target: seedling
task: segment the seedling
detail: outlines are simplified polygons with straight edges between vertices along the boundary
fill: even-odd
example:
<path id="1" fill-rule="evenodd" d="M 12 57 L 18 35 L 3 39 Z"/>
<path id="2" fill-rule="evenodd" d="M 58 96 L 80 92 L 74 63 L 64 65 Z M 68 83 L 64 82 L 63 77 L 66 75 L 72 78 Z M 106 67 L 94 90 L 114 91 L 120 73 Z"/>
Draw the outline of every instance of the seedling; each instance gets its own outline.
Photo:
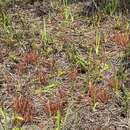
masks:
<path id="1" fill-rule="evenodd" d="M 89 83 L 89 87 L 88 94 L 90 98 L 91 96 L 91 102 L 92 110 L 95 111 L 97 106 L 99 103 L 97 102 L 96 95 L 97 92 L 95 91 L 97 91 L 95 87 L 93 86 L 92 85 L 90 81 Z"/>
<path id="2" fill-rule="evenodd" d="M 64 7 L 63 12 L 64 10 L 63 14 L 64 18 L 64 22 L 63 23 L 67 26 L 69 26 L 74 20 L 71 9 L 68 5 L 67 2 L 67 0 L 64 0 L 63 3 L 63 9 Z"/>
<path id="3" fill-rule="evenodd" d="M 22 128 L 21 128 L 16 127 L 16 128 L 11 129 L 13 130 L 22 130 Z"/>
<path id="4" fill-rule="evenodd" d="M 99 52 L 101 40 L 101 36 L 100 32 L 97 31 L 96 34 L 96 43 L 95 50 L 97 55 L 99 55 Z"/>
<path id="5" fill-rule="evenodd" d="M 64 70 L 57 70 L 56 75 L 59 77 L 61 77 L 65 75 L 66 73 L 66 71 Z"/>
<path id="6" fill-rule="evenodd" d="M 24 118 L 20 116 L 20 115 L 15 112 L 14 111 L 13 120 L 15 123 L 16 124 L 18 124 L 24 121 Z"/>
<path id="7" fill-rule="evenodd" d="M 16 40 L 14 38 L 14 31 L 12 25 L 12 17 L 11 17 L 7 15 L 3 12 L 1 18 L 2 16 L 1 20 L 2 32 L 4 29 L 4 35 L 5 33 L 4 38 L 3 40 L 5 44 L 9 47 L 13 47 L 16 42 Z"/>
<path id="8" fill-rule="evenodd" d="M 68 52 L 66 52 L 68 57 L 69 60 L 71 60 L 69 61 L 73 63 L 73 65 L 78 65 L 78 68 L 79 66 L 81 70 L 85 71 L 87 67 L 88 63 L 87 60 L 83 59 L 78 52 L 74 46 L 69 46 L 71 47 L 68 47 L 66 51 Z"/>
<path id="9" fill-rule="evenodd" d="M 15 52 L 10 52 L 9 55 L 9 59 L 13 61 L 16 61 L 17 57 Z"/>
<path id="10" fill-rule="evenodd" d="M 114 28 L 118 30 L 122 29 L 121 28 L 121 19 L 118 15 L 115 19 L 115 23 Z"/>
<path id="11" fill-rule="evenodd" d="M 125 23 L 125 25 L 124 29 L 126 33 L 129 33 L 130 21 L 127 19 Z"/>
<path id="12" fill-rule="evenodd" d="M 110 86 L 111 86 L 113 90 L 115 93 L 115 94 L 119 95 L 119 94 L 121 87 L 121 83 L 119 79 L 118 80 L 116 76 L 113 77 L 108 81 Z"/>
<path id="13" fill-rule="evenodd" d="M 40 87 L 39 89 L 35 90 L 35 93 L 38 94 L 47 93 L 51 93 L 54 89 L 58 87 L 58 83 L 54 83 L 52 84 L 51 84 L 47 86 L 41 87 L 43 88 Z"/>
<path id="14" fill-rule="evenodd" d="M 44 18 L 43 23 L 43 31 L 42 29 L 40 33 L 41 37 L 41 42 L 44 46 L 47 50 L 48 43 L 49 44 L 53 43 L 53 39 L 51 37 L 48 33 L 46 21 Z"/>
<path id="15" fill-rule="evenodd" d="M 100 73 L 104 72 L 108 70 L 110 70 L 111 66 L 112 65 L 108 64 L 104 63 L 106 64 L 102 64 L 100 71 Z"/>
<path id="16" fill-rule="evenodd" d="M 91 23 L 93 27 L 100 27 L 100 25 L 102 18 L 103 17 L 101 13 L 99 13 L 93 16 L 92 17 L 90 20 Z"/>
<path id="17" fill-rule="evenodd" d="M 2 126 L 4 130 L 8 130 L 8 126 L 7 119 L 8 118 L 7 114 L 4 109 L 3 106 L 0 106 L 0 116 L 2 119 L 1 118 L 2 124 Z"/>
<path id="18" fill-rule="evenodd" d="M 46 20 L 44 18 L 43 29 L 41 32 L 41 39 L 42 43 L 46 44 L 44 45 L 46 46 L 48 40 L 47 36 L 48 38 L 47 33 Z"/>
<path id="19" fill-rule="evenodd" d="M 3 25 L 4 31 L 7 35 L 8 34 L 12 35 L 13 34 L 12 31 L 13 33 L 12 22 L 11 18 L 12 20 L 12 18 L 8 16 L 4 13 L 3 14 Z"/>
<path id="20" fill-rule="evenodd" d="M 62 126 L 61 121 L 61 112 L 59 111 L 57 111 L 57 113 L 55 117 L 56 121 L 56 126 L 55 130 L 61 130 L 61 124 Z"/>

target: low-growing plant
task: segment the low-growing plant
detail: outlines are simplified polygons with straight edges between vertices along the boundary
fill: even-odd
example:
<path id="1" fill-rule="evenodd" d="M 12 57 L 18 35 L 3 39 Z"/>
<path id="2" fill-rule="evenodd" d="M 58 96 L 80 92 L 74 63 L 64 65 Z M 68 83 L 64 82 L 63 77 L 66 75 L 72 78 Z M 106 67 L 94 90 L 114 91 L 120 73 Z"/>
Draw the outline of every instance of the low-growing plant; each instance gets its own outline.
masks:
<path id="1" fill-rule="evenodd" d="M 112 15 L 114 15 L 118 10 L 119 4 L 119 0 L 108 0 L 105 5 L 104 9 L 103 9 L 105 13 Z"/>
<path id="2" fill-rule="evenodd" d="M 55 117 L 56 121 L 55 122 L 56 126 L 55 130 L 61 130 L 62 123 L 61 120 L 61 112 L 59 111 L 57 111 L 57 113 Z"/>
<path id="3" fill-rule="evenodd" d="M 78 75 L 78 73 L 76 69 L 69 71 L 69 73 L 67 75 L 69 81 L 75 81 Z"/>
<path id="4" fill-rule="evenodd" d="M 13 119 L 14 124 L 17 124 L 15 125 L 19 124 L 20 126 L 20 123 L 24 121 L 24 118 L 19 115 L 18 113 L 14 112 L 13 116 L 12 120 Z M 15 129 L 15 128 L 14 127 L 14 129 Z"/>
<path id="5" fill-rule="evenodd" d="M 86 60 L 83 58 L 81 56 L 78 51 L 75 47 L 70 45 L 71 46 L 67 47 L 66 51 L 66 55 L 67 55 L 69 61 L 73 63 L 74 66 L 79 67 L 81 71 L 86 71 L 88 63 L 86 58 Z"/>
<path id="6" fill-rule="evenodd" d="M 98 13 L 95 15 L 94 15 L 88 19 L 92 26 L 93 27 L 100 27 L 101 21 L 102 23 L 103 17 L 104 17 L 102 13 L 98 12 L 100 13 Z"/>
<path id="7" fill-rule="evenodd" d="M 114 35 L 111 39 L 114 43 L 120 46 L 125 48 L 128 47 L 130 39 L 129 41 L 129 35 L 124 33 L 116 33 L 118 34 L 114 34 Z"/>
<path id="8" fill-rule="evenodd" d="M 56 95 L 56 99 L 55 100 L 51 100 L 49 99 L 45 102 L 44 103 L 44 110 L 51 116 L 56 116 L 59 111 L 61 113 L 62 112 L 65 105 L 67 101 L 67 92 L 62 89 L 63 90 L 59 89 L 58 90 Z"/>
<path id="9" fill-rule="evenodd" d="M 90 96 L 90 102 L 92 106 L 92 110 L 95 111 L 98 104 L 100 103 L 104 103 L 105 104 L 109 102 L 107 101 L 109 101 L 111 97 L 109 93 L 104 89 L 98 86 L 96 86 L 92 85 L 91 81 L 89 84 L 88 93 L 89 98 Z"/>
<path id="10" fill-rule="evenodd" d="M 54 58 L 49 58 L 51 59 L 46 59 L 48 60 L 42 62 L 44 63 L 42 64 L 45 69 L 46 67 L 48 71 L 54 71 L 56 68 L 56 62 Z"/>
<path id="11" fill-rule="evenodd" d="M 19 114 L 20 114 L 20 115 L 23 120 L 20 121 L 24 122 L 28 122 L 32 121 L 33 118 L 36 114 L 37 113 L 35 108 L 32 103 L 31 100 L 30 100 L 27 98 L 21 95 L 22 96 L 16 97 L 14 97 L 12 101 L 12 107 L 14 111 L 15 112 Z"/>
<path id="12" fill-rule="evenodd" d="M 50 100 L 49 99 L 45 105 L 44 103 L 45 107 L 44 105 L 44 110 L 51 115 L 56 115 L 58 111 L 59 112 L 60 111 L 61 112 L 62 111 L 65 104 L 65 101 L 62 99 L 58 99 L 54 101 Z"/>
<path id="13" fill-rule="evenodd" d="M 3 106 L 0 106 L 0 120 L 2 121 L 0 121 L 3 128 L 3 130 L 8 130 L 8 126 L 7 119 L 8 117 L 6 111 L 5 111 Z"/>
<path id="14" fill-rule="evenodd" d="M 17 114 L 15 113 L 13 113 L 14 115 L 10 117 L 10 116 L 5 110 L 2 105 L 1 107 L 0 105 L 0 122 L 2 126 L 3 129 L 1 130 L 9 130 L 10 128 L 9 127 L 9 123 L 11 123 L 16 124 L 14 125 L 21 123 L 19 122 L 23 121 L 23 118 Z M 16 127 L 12 128 L 12 130 L 22 130 L 22 128 L 20 127 Z M 10 121 L 11 122 L 8 121 L 9 119 Z"/>
<path id="15" fill-rule="evenodd" d="M 45 50 L 46 50 L 48 45 L 52 43 L 53 43 L 53 39 L 48 33 L 47 24 L 45 19 L 42 21 L 44 21 L 43 24 L 43 30 L 41 30 L 40 34 L 41 38 L 41 42 L 44 46 Z"/>
<path id="16" fill-rule="evenodd" d="M 9 47 L 13 47 L 16 43 L 16 39 L 14 39 L 14 30 L 12 24 L 12 17 L 8 15 L 4 12 L 2 12 L 2 14 L 0 16 L 0 26 L 1 30 L 4 34 L 3 39 L 3 41 L 5 44 L 6 45 Z"/>
<path id="17" fill-rule="evenodd" d="M 116 16 L 115 19 L 114 28 L 118 30 L 120 30 L 122 25 L 121 16 Z"/>
<path id="18" fill-rule="evenodd" d="M 43 93 L 47 93 L 51 94 L 51 93 L 54 89 L 59 87 L 59 83 L 53 83 L 51 84 L 50 84 L 46 86 L 41 87 L 35 90 L 35 94 L 40 94 L 41 95 Z"/>
<path id="19" fill-rule="evenodd" d="M 45 74 L 46 73 L 40 72 L 42 71 L 37 71 L 36 74 L 38 80 L 42 85 L 46 85 L 48 82 L 47 78 Z"/>
<path id="20" fill-rule="evenodd" d="M 98 104 L 99 104 L 97 100 L 96 95 L 97 92 L 95 91 L 97 91 L 96 88 L 97 87 L 92 86 L 91 81 L 89 84 L 88 92 L 88 96 L 91 98 L 90 101 L 91 99 L 90 103 L 91 101 L 92 110 L 95 111 Z"/>
<path id="21" fill-rule="evenodd" d="M 47 32 L 46 21 L 44 18 L 43 29 L 41 32 L 41 40 L 46 46 L 48 39 Z"/>
<path id="22" fill-rule="evenodd" d="M 104 73 L 110 70 L 111 69 L 111 65 L 109 63 L 105 63 L 101 61 L 97 58 L 98 59 L 94 59 L 93 55 L 92 54 L 90 58 L 89 56 L 87 60 L 88 62 L 89 63 L 87 68 L 89 69 L 87 69 L 86 82 L 85 80 L 86 84 L 89 84 L 90 80 L 92 83 L 93 84 L 101 83 L 105 78 L 104 75 Z"/>
<path id="23" fill-rule="evenodd" d="M 63 22 L 65 26 L 70 26 L 71 24 L 74 20 L 72 12 L 70 7 L 69 7 L 67 2 L 69 2 L 67 0 L 63 0 L 63 10 L 64 22 Z"/>
<path id="24" fill-rule="evenodd" d="M 101 42 L 101 36 L 100 32 L 97 31 L 96 34 L 96 43 L 95 50 L 97 55 L 99 55 L 99 51 Z"/>
<path id="25" fill-rule="evenodd" d="M 9 59 L 13 61 L 16 61 L 17 57 L 15 52 L 10 52 L 9 55 Z"/>
<path id="26" fill-rule="evenodd" d="M 25 53 L 21 60 L 24 64 L 25 62 L 25 65 L 31 64 L 35 64 L 37 62 L 39 55 L 34 51 L 32 51 L 28 53 Z"/>
<path id="27" fill-rule="evenodd" d="M 115 93 L 115 94 L 119 95 L 121 89 L 121 85 L 122 85 L 120 80 L 115 76 L 113 77 L 111 77 L 108 81 L 109 84 L 112 88 Z"/>
<path id="28" fill-rule="evenodd" d="M 36 51 L 30 51 L 32 52 L 25 53 L 19 62 L 16 66 L 17 73 L 22 74 L 20 73 L 26 72 L 27 65 L 32 64 L 33 65 L 37 63 L 39 57 L 38 53 L 34 52 Z"/>

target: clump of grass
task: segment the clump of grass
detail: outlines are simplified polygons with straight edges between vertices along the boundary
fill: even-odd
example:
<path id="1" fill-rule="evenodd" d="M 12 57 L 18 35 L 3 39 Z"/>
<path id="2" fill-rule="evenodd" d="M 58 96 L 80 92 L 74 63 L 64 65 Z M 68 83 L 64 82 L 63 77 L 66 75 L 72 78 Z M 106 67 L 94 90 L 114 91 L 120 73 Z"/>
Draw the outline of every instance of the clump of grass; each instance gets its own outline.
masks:
<path id="1" fill-rule="evenodd" d="M 45 19 L 43 19 L 43 31 L 42 29 L 40 33 L 41 37 L 41 42 L 45 47 L 49 46 L 47 45 L 53 43 L 53 39 L 51 37 L 48 33 L 47 24 Z"/>
<path id="2" fill-rule="evenodd" d="M 12 24 L 12 17 L 8 15 L 4 12 L 2 12 L 2 14 L 0 16 L 0 26 L 1 30 L 4 34 L 3 37 L 3 41 L 5 44 L 6 45 L 9 47 L 13 47 L 16 43 L 16 39 L 14 37 L 14 30 Z"/>
<path id="3" fill-rule="evenodd" d="M 71 24 L 74 20 L 74 19 L 71 9 L 68 5 L 68 1 L 67 0 L 63 0 L 63 12 L 64 22 L 63 22 L 65 26 L 70 26 Z"/>
<path id="4" fill-rule="evenodd" d="M 101 22 L 102 22 L 104 17 L 102 13 L 101 14 L 100 12 L 96 14 L 89 18 L 89 20 L 90 24 L 94 27 L 100 27 Z"/>
<path id="5" fill-rule="evenodd" d="M 48 57 L 52 54 L 53 54 L 54 51 L 52 46 L 50 45 L 53 45 L 54 41 L 54 37 L 53 36 L 49 34 L 46 21 L 45 18 L 43 24 L 43 29 L 41 30 L 40 35 L 41 38 L 40 43 L 41 43 L 40 46 L 42 46 L 43 50 L 42 53 L 47 57 Z M 34 47 L 37 45 L 33 44 L 33 48 Z"/>
<path id="6" fill-rule="evenodd" d="M 8 117 L 6 111 L 5 111 L 3 106 L 0 106 L 0 116 L 2 124 L 2 126 L 4 130 L 8 130 L 8 126 L 7 119 Z"/>
<path id="7" fill-rule="evenodd" d="M 104 9 L 103 9 L 105 13 L 112 15 L 113 15 L 117 12 L 119 5 L 119 0 L 108 0 L 105 5 Z"/>
<path id="8" fill-rule="evenodd" d="M 66 54 L 68 58 L 69 61 L 72 62 L 73 65 L 79 67 L 80 70 L 82 71 L 86 71 L 88 64 L 87 60 L 86 60 L 83 58 L 81 56 L 74 46 L 72 45 L 71 47 L 71 45 L 65 49 L 68 49 L 66 50 Z"/>
<path id="9" fill-rule="evenodd" d="M 44 18 L 43 29 L 41 32 L 41 41 L 46 45 L 48 41 L 47 31 L 46 22 Z"/>

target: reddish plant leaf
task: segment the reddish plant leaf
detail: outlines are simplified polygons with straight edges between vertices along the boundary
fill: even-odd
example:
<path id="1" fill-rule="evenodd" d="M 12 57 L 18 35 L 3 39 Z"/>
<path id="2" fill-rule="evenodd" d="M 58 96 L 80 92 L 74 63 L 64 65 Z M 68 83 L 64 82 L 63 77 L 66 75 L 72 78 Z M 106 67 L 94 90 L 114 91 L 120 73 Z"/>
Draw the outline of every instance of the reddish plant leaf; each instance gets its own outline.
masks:
<path id="1" fill-rule="evenodd" d="M 33 64 L 37 62 L 39 56 L 38 55 L 35 51 L 34 51 L 27 53 L 23 56 L 22 61 L 23 62 L 28 65 L 29 64 Z"/>
<path id="2" fill-rule="evenodd" d="M 32 121 L 33 118 L 36 114 L 37 113 L 31 101 L 23 96 L 18 96 L 20 97 L 14 97 L 13 100 L 12 106 L 13 110 L 21 115 L 24 120 L 24 122 L 28 122 Z"/>
<path id="3" fill-rule="evenodd" d="M 58 111 L 62 112 L 63 109 L 67 101 L 66 102 L 67 92 L 64 90 L 58 89 L 58 94 L 56 94 L 57 98 L 56 100 L 49 100 L 45 103 L 44 104 L 44 110 L 48 113 L 52 115 L 55 115 Z"/>
<path id="4" fill-rule="evenodd" d="M 59 99 L 54 101 L 52 100 L 48 100 L 46 104 L 43 105 L 45 105 L 44 109 L 46 112 L 51 114 L 52 115 L 56 114 L 58 111 L 62 111 L 63 108 L 65 104 L 65 101 L 63 99 Z"/>
<path id="5" fill-rule="evenodd" d="M 88 90 L 88 96 L 92 98 L 92 99 L 95 98 L 98 102 L 107 103 L 111 97 L 110 96 L 108 92 L 104 89 L 98 86 L 90 86 Z"/>
<path id="6" fill-rule="evenodd" d="M 75 81 L 78 75 L 78 73 L 76 69 L 69 71 L 69 72 L 67 76 L 70 81 Z"/>
<path id="7" fill-rule="evenodd" d="M 117 44 L 118 45 L 122 46 L 123 47 L 127 47 L 129 42 L 130 42 L 129 35 L 122 33 L 117 33 L 116 35 L 115 33 L 111 40 Z"/>
<path id="8" fill-rule="evenodd" d="M 43 85 L 45 85 L 49 82 L 48 81 L 45 74 L 40 71 L 37 71 L 36 73 L 38 81 Z"/>

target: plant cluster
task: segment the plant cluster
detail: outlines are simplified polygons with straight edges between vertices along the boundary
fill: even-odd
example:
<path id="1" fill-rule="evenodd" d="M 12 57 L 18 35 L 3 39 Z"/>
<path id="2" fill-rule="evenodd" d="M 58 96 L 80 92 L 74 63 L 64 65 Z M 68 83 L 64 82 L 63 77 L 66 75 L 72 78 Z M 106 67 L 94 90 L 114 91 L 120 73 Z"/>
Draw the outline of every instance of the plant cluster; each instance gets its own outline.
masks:
<path id="1" fill-rule="evenodd" d="M 31 64 L 35 64 L 37 62 L 39 55 L 34 51 L 31 52 L 23 54 L 25 55 L 21 58 L 20 62 L 16 65 L 16 67 L 19 73 L 20 72 L 24 72 L 26 69 L 27 65 Z"/>
<path id="2" fill-rule="evenodd" d="M 27 98 L 23 96 L 18 96 L 20 97 L 14 97 L 12 102 L 12 106 L 13 110 L 19 114 L 20 114 L 23 119 L 23 122 L 28 122 L 32 121 L 33 118 L 36 114 L 37 113 L 35 108 L 32 103 L 31 100 L 30 100 Z"/>
<path id="3" fill-rule="evenodd" d="M 57 112 L 59 112 L 57 111 L 62 112 L 67 100 L 67 92 L 63 90 L 59 89 L 58 88 L 57 99 L 55 100 L 49 100 L 45 103 L 44 104 L 44 110 L 51 115 L 56 115 Z"/>
<path id="4" fill-rule="evenodd" d="M 89 98 L 90 96 L 90 102 L 92 106 L 92 108 L 95 112 L 96 107 L 98 104 L 99 103 L 103 103 L 104 104 L 108 103 L 108 102 L 111 98 L 110 94 L 106 91 L 108 90 L 106 90 L 102 87 L 98 86 L 95 86 L 90 83 L 89 86 L 87 94 Z"/>

